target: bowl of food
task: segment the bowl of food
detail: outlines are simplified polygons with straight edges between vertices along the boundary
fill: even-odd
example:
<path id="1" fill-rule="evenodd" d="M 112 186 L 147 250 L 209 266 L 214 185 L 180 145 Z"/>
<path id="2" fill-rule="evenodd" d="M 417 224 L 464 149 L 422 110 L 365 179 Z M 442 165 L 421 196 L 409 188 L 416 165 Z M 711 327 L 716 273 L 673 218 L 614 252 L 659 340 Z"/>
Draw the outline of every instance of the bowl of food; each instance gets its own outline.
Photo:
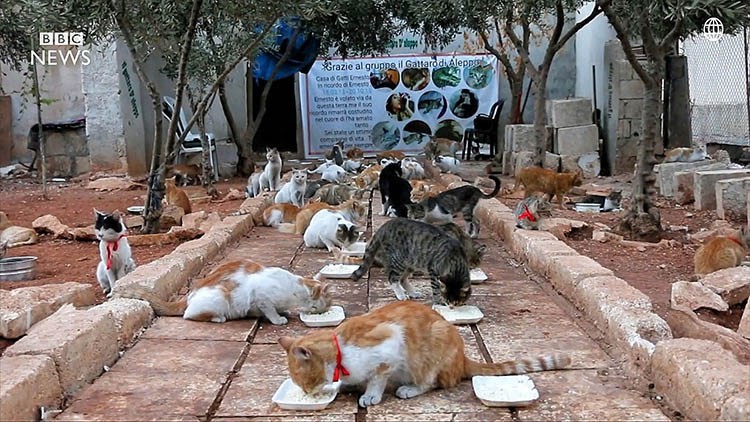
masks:
<path id="1" fill-rule="evenodd" d="M 453 307 L 441 305 L 434 305 L 433 309 L 441 315 L 444 319 L 453 324 L 459 325 L 462 324 L 471 324 L 479 322 L 484 316 L 477 306 L 469 305 L 457 306 Z"/>
<path id="2" fill-rule="evenodd" d="M 488 278 L 486 274 L 479 268 L 474 268 L 470 270 L 470 279 L 471 283 L 480 283 L 487 280 Z"/>
<path id="3" fill-rule="evenodd" d="M 300 320 L 309 327 L 319 327 L 338 326 L 345 318 L 345 314 L 344 309 L 340 306 L 335 305 L 330 307 L 328 311 L 319 314 L 307 313 L 300 313 Z"/>
<path id="4" fill-rule="evenodd" d="M 366 242 L 356 242 L 351 244 L 342 250 L 342 254 L 347 256 L 362 257 L 364 256 L 365 251 L 367 244 Z"/>
<path id="5" fill-rule="evenodd" d="M 273 403 L 277 404 L 280 408 L 288 410 L 323 410 L 334 400 L 338 392 L 336 388 L 325 389 L 318 394 L 312 395 L 307 394 L 289 378 L 281 384 L 274 394 L 272 398 Z"/>
<path id="6" fill-rule="evenodd" d="M 476 376 L 472 377 L 472 385 L 475 395 L 485 405 L 489 407 L 513 407 L 526 406 L 531 404 L 539 398 L 539 393 L 531 379 L 526 375 L 515 375 L 511 376 Z"/>
<path id="7" fill-rule="evenodd" d="M 327 264 L 318 272 L 323 276 L 330 278 L 339 278 L 341 279 L 350 278 L 353 272 L 359 267 L 358 265 L 344 264 Z"/>

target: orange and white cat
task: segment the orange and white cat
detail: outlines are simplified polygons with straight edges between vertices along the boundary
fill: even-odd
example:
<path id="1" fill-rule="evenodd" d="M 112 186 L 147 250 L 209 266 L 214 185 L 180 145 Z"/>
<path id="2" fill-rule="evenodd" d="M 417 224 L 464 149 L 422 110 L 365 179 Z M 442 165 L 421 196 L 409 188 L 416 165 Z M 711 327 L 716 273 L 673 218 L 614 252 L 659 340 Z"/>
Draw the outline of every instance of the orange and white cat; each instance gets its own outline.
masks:
<path id="1" fill-rule="evenodd" d="M 299 338 L 283 337 L 278 340 L 287 353 L 289 370 L 292 380 L 308 394 L 320 393 L 327 385 L 340 380 L 343 386 L 354 386 L 365 390 L 357 402 L 362 408 L 380 403 L 386 387 L 390 385 L 396 386 L 395 395 L 403 399 L 415 397 L 437 388 L 452 388 L 462 381 L 477 375 L 505 375 L 564 368 L 570 365 L 570 358 L 565 355 L 547 355 L 497 363 L 486 363 L 475 361 L 466 356 L 464 344 L 458 329 L 426 305 L 411 301 L 389 303 L 364 315 L 349 318 L 336 328 L 315 330 Z"/>
<path id="2" fill-rule="evenodd" d="M 694 269 L 696 275 L 704 275 L 722 269 L 734 267 L 741 265 L 750 248 L 750 228 L 743 226 L 738 232 L 736 236 L 717 236 L 711 239 L 701 246 L 696 252 L 694 256 Z"/>
<path id="3" fill-rule="evenodd" d="M 166 194 L 166 201 L 168 205 L 173 205 L 181 207 L 184 211 L 185 214 L 190 214 L 192 211 L 191 207 L 191 203 L 188 196 L 185 191 L 181 189 L 176 186 L 176 179 L 174 176 L 165 180 Z"/>
<path id="4" fill-rule="evenodd" d="M 515 192 L 522 184 L 525 188 L 525 194 L 524 198 L 527 198 L 535 192 L 542 192 L 550 195 L 549 200 L 552 201 L 553 197 L 557 196 L 558 201 L 560 208 L 564 208 L 563 203 L 563 197 L 573 186 L 580 186 L 583 182 L 583 175 L 581 171 L 565 173 L 558 173 L 552 170 L 539 167 L 527 167 L 519 170 L 516 175 L 516 180 L 512 191 Z"/>
<path id="5" fill-rule="evenodd" d="M 263 221 L 264 225 L 276 228 L 283 223 L 294 223 L 299 212 L 300 208 L 294 205 L 286 203 L 282 203 L 280 204 L 274 204 L 267 207 L 263 213 Z"/>
<path id="6" fill-rule="evenodd" d="M 356 187 L 360 189 L 371 189 L 377 186 L 380 173 L 383 167 L 382 165 L 378 164 L 374 164 L 367 168 L 358 175 L 353 178 L 353 182 Z"/>
<path id="7" fill-rule="evenodd" d="M 189 320 L 222 323 L 228 320 L 265 316 L 273 325 L 283 325 L 288 322 L 287 318 L 279 315 L 295 309 L 303 312 L 322 313 L 330 309 L 331 301 L 328 292 L 328 285 L 318 280 L 299 276 L 281 268 L 263 266 L 247 259 L 240 259 L 226 262 L 215 269 L 207 276 L 196 283 L 189 294 L 176 301 L 164 301 L 150 290 L 140 287 L 133 287 L 117 295 L 148 301 L 158 316 L 181 316 Z"/>
<path id="8" fill-rule="evenodd" d="M 278 230 L 283 233 L 293 233 L 301 235 L 305 233 L 314 215 L 320 210 L 327 209 L 340 212 L 350 221 L 354 223 L 366 215 L 367 211 L 365 204 L 355 199 L 349 199 L 340 205 L 333 206 L 323 202 L 317 202 L 311 203 L 302 208 L 297 215 L 294 224 L 283 223 L 278 226 Z"/>

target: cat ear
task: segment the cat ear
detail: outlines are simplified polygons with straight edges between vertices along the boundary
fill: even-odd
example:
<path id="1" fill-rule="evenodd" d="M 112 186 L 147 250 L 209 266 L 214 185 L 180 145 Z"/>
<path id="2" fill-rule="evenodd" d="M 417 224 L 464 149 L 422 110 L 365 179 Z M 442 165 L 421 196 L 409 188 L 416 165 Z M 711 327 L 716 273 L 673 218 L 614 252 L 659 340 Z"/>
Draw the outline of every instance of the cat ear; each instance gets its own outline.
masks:
<path id="1" fill-rule="evenodd" d="M 308 348 L 302 347 L 295 347 L 292 349 L 292 353 L 299 359 L 304 360 L 308 360 L 310 359 L 312 354 L 310 350 Z"/>
<path id="2" fill-rule="evenodd" d="M 95 217 L 98 218 L 100 216 L 104 217 L 107 214 L 100 211 L 99 211 L 95 208 L 93 208 L 94 214 Z"/>
<path id="3" fill-rule="evenodd" d="M 119 210 L 115 210 L 111 215 L 111 216 L 114 220 L 119 221 L 121 218 L 121 213 Z"/>
<path id="4" fill-rule="evenodd" d="M 281 337 L 278 339 L 278 343 L 283 347 L 285 351 L 289 352 L 292 345 L 295 339 L 291 337 L 287 336 L 283 336 L 285 337 Z"/>

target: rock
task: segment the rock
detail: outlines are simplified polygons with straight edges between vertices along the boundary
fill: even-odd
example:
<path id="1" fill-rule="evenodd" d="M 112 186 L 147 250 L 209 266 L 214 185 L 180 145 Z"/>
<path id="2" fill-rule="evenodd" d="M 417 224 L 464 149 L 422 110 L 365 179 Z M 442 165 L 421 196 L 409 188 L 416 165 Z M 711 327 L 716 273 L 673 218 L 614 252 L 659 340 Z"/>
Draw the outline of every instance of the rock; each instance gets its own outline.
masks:
<path id="1" fill-rule="evenodd" d="M 87 188 L 99 191 L 128 190 L 132 190 L 145 187 L 143 185 L 133 182 L 130 178 L 124 177 L 106 177 L 95 180 L 88 183 Z"/>
<path id="2" fill-rule="evenodd" d="M 619 242 L 623 240 L 622 236 L 608 231 L 600 230 L 594 230 L 592 237 L 593 240 L 603 243 L 610 241 Z"/>
<path id="3" fill-rule="evenodd" d="M 676 307 L 685 306 L 693 310 L 701 308 L 708 308 L 720 311 L 727 311 L 729 306 L 721 297 L 710 289 L 699 282 L 693 282 L 679 281 L 672 284 L 670 299 L 671 306 Z"/>
<path id="4" fill-rule="evenodd" d="M 737 332 L 740 335 L 750 340 L 750 300 L 748 300 L 745 307 Z"/>
<path id="5" fill-rule="evenodd" d="M 671 225 L 669 227 L 670 232 L 671 231 L 682 231 L 686 232 L 688 231 L 688 227 L 687 226 Z"/>
<path id="6" fill-rule="evenodd" d="M 189 214 L 185 214 L 182 219 L 182 226 L 186 228 L 198 228 L 202 222 L 206 220 L 207 216 L 205 211 L 194 212 Z"/>
<path id="7" fill-rule="evenodd" d="M 185 241 L 194 239 L 203 236 L 204 232 L 196 228 L 188 228 L 181 226 L 172 226 L 166 235 L 172 236 L 175 240 L 180 241 Z"/>
<path id="8" fill-rule="evenodd" d="M 579 161 L 580 156 L 574 155 L 560 155 L 561 163 L 561 172 L 576 172 L 581 170 L 578 164 L 578 159 Z"/>
<path id="9" fill-rule="evenodd" d="M 97 240 L 94 224 L 86 227 L 80 228 L 82 227 L 69 228 L 66 233 L 71 237 L 76 240 L 85 241 L 92 241 Z"/>
<path id="10" fill-rule="evenodd" d="M 686 213 L 685 216 L 687 218 L 691 218 L 695 215 L 692 213 Z"/>
<path id="11" fill-rule="evenodd" d="M 550 169 L 551 170 L 558 171 L 560 166 L 560 156 L 556 154 L 549 152 L 545 152 L 544 164 L 544 168 Z"/>
<path id="12" fill-rule="evenodd" d="M 217 212 L 213 212 L 209 214 L 205 220 L 199 224 L 198 229 L 204 233 L 209 232 L 213 226 L 222 222 L 221 218 Z"/>
<path id="13" fill-rule="evenodd" d="M 723 269 L 706 275 L 701 279 L 701 283 L 709 289 L 722 297 L 724 301 L 731 306 L 742 302 L 750 297 L 750 267 L 745 266 L 736 267 Z"/>
<path id="14" fill-rule="evenodd" d="M 131 228 L 137 228 L 142 227 L 145 223 L 144 219 L 142 216 L 138 215 L 139 216 L 134 216 L 126 217 L 125 222 L 126 227 Z"/>
<path id="15" fill-rule="evenodd" d="M 68 236 L 69 227 L 61 223 L 59 219 L 52 215 L 49 214 L 39 217 L 32 222 L 32 226 L 37 232 L 42 233 L 50 233 L 57 237 L 64 237 Z"/>
<path id="16" fill-rule="evenodd" d="M 159 224 L 162 229 L 170 227 L 181 224 L 182 217 L 185 215 L 184 211 L 181 207 L 174 205 L 166 205 L 163 209 Z"/>
<path id="17" fill-rule="evenodd" d="M 599 153 L 597 152 L 592 152 L 580 156 L 578 160 L 578 167 L 580 167 L 583 172 L 584 178 L 594 178 L 599 176 L 601 168 Z"/>
<path id="18" fill-rule="evenodd" d="M 225 197 L 215 202 L 220 202 L 218 203 L 234 200 L 244 200 L 245 198 L 245 194 L 236 189 L 232 188 L 231 187 L 229 191 L 225 196 Z"/>

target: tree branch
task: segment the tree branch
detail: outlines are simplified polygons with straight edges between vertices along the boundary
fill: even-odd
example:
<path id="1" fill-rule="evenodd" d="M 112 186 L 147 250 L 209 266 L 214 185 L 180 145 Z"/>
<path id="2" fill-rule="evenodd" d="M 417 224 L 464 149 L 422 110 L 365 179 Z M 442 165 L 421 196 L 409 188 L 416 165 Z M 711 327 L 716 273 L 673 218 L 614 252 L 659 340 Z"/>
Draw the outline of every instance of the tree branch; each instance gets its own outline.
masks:
<path id="1" fill-rule="evenodd" d="M 610 24 L 615 30 L 617 37 L 621 42 L 624 54 L 636 72 L 644 83 L 648 83 L 651 79 L 649 75 L 643 67 L 638 61 L 635 55 L 627 33 L 614 13 L 609 6 L 609 1 L 597 1 L 597 3 L 607 17 Z"/>
<path id="2" fill-rule="evenodd" d="M 590 22 L 600 14 L 602 10 L 596 3 L 593 8 L 591 13 L 586 18 L 581 21 L 576 23 L 561 39 L 553 45 L 555 52 L 562 48 L 569 39 L 574 35 L 582 28 Z"/>
<path id="3" fill-rule="evenodd" d="M 492 46 L 489 41 L 487 34 L 483 30 L 479 30 L 478 32 L 485 45 L 485 49 L 495 56 L 499 60 L 500 60 L 509 76 L 512 78 L 516 78 L 516 73 L 506 53 L 500 51 Z"/>
<path id="4" fill-rule="evenodd" d="M 556 21 L 552 36 L 549 41 L 549 45 L 553 47 L 557 45 L 560 39 L 564 25 L 565 12 L 562 4 L 562 0 L 557 0 L 555 5 L 556 13 Z"/>
<path id="5" fill-rule="evenodd" d="M 505 26 L 505 33 L 511 40 L 525 64 L 530 77 L 534 80 L 538 80 L 540 73 L 538 69 L 533 64 L 530 59 L 528 48 L 523 43 L 516 35 L 512 27 L 512 18 L 509 17 L 506 21 Z"/>

